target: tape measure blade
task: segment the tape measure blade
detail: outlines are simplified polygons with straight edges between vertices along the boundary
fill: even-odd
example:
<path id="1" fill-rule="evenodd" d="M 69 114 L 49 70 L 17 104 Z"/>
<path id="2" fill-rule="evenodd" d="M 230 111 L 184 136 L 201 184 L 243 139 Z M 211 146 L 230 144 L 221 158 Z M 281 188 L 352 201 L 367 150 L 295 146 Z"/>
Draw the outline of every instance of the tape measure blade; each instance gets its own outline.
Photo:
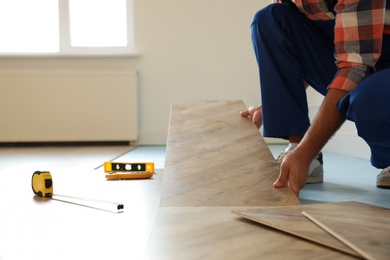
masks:
<path id="1" fill-rule="evenodd" d="M 97 200 L 89 199 L 74 197 L 63 195 L 54 195 L 53 194 L 52 199 L 63 202 L 80 206 L 97 209 L 116 213 L 122 213 L 124 210 L 124 205 L 120 203 L 111 202 L 105 201 L 101 201 Z"/>

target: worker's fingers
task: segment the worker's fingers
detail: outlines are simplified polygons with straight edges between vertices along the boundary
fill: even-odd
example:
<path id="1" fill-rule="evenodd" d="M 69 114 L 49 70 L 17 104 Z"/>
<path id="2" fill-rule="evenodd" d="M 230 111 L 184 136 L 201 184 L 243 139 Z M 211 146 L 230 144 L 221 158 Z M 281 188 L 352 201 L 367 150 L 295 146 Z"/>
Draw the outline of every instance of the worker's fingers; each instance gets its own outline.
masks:
<path id="1" fill-rule="evenodd" d="M 275 182 L 273 184 L 274 187 L 277 188 L 281 188 L 286 186 L 288 181 L 288 179 L 283 177 L 279 175 L 279 176 Z"/>
<path id="2" fill-rule="evenodd" d="M 289 186 L 298 197 L 299 194 L 299 190 L 300 192 L 301 187 L 298 181 L 294 179 L 294 175 L 293 173 L 294 169 L 289 166 L 289 164 L 285 164 L 283 162 L 280 168 L 280 172 L 279 175 L 277 179 L 273 184 L 274 188 L 281 188 L 287 186 Z"/>
<path id="3" fill-rule="evenodd" d="M 286 166 L 283 161 L 280 167 L 279 175 L 276 181 L 274 182 L 273 186 L 276 188 L 280 188 L 286 186 L 288 182 L 289 177 L 289 173 L 290 169 L 289 169 L 288 165 Z M 286 158 L 287 157 L 283 158 L 286 159 Z"/>
<path id="4" fill-rule="evenodd" d="M 240 111 L 240 115 L 243 117 L 247 117 L 250 116 L 249 111 L 250 110 L 245 110 L 247 111 Z"/>
<path id="5" fill-rule="evenodd" d="M 274 182 L 273 186 L 276 188 L 281 188 L 287 186 L 289 186 L 294 193 L 298 196 L 299 196 L 300 186 L 295 184 L 294 182 L 289 182 L 288 179 L 284 179 L 283 177 L 279 176 L 277 180 Z"/>
<path id="6" fill-rule="evenodd" d="M 262 112 L 260 111 L 255 111 L 252 117 L 252 121 L 254 122 L 258 129 L 259 128 L 260 128 L 262 124 Z"/>
<path id="7" fill-rule="evenodd" d="M 244 111 L 241 111 L 240 113 L 242 117 L 246 117 L 251 118 L 256 110 L 256 108 L 252 106 L 248 107 L 248 109 Z"/>
<path id="8" fill-rule="evenodd" d="M 250 118 L 257 127 L 260 128 L 262 124 L 262 106 L 260 105 L 256 106 L 252 106 L 248 107 L 248 110 L 242 111 L 240 111 L 240 115 L 243 117 Z"/>

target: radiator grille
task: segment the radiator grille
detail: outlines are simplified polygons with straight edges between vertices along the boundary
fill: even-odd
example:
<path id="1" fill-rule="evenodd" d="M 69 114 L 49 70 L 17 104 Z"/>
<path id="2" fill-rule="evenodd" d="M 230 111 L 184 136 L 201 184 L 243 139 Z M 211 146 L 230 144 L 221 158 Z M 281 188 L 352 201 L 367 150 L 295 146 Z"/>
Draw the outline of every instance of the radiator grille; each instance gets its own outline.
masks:
<path id="1" fill-rule="evenodd" d="M 133 71 L 15 71 L 11 72 L 0 72 L 0 142 L 83 141 L 117 141 L 122 140 L 131 141 L 137 139 L 138 122 L 137 85 L 137 73 Z"/>

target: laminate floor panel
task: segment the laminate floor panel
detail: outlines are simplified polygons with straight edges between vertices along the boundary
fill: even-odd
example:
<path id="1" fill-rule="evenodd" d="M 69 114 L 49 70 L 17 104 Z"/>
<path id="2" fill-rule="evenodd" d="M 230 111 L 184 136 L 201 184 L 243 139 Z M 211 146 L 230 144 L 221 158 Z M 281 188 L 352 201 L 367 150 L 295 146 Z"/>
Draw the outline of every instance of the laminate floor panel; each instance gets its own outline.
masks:
<path id="1" fill-rule="evenodd" d="M 365 257 L 368 259 L 388 259 L 390 255 L 390 229 L 388 226 L 388 220 L 390 216 L 390 210 L 386 208 L 371 205 L 353 201 L 351 202 L 328 203 L 283 207 L 269 207 L 249 209 L 240 211 L 235 210 L 233 213 L 240 216 L 262 224 L 285 232 L 356 256 Z M 338 239 L 334 234 L 338 234 L 350 243 L 346 243 Z M 315 223 L 325 224 L 333 233 Z M 303 212 L 317 221 L 316 223 L 309 220 L 303 213 Z M 367 255 L 372 256 L 368 258 Z"/>
<path id="2" fill-rule="evenodd" d="M 390 228 L 389 224 L 390 214 L 390 209 L 383 208 L 361 203 L 353 203 L 345 204 L 335 204 L 333 208 L 327 209 L 324 207 L 319 207 L 316 209 L 308 209 L 304 211 L 304 215 L 326 230 L 328 232 L 359 253 L 367 259 L 381 259 L 385 260 L 390 258 Z"/>
<path id="3" fill-rule="evenodd" d="M 355 256 L 361 256 L 357 252 L 348 246 L 311 221 L 308 220 L 302 213 L 302 211 L 306 211 L 322 209 L 330 212 L 334 210 L 338 205 L 347 207 L 348 206 L 358 204 L 357 202 L 343 202 L 339 203 L 328 203 L 281 207 L 266 207 L 250 209 L 241 211 L 233 210 L 232 213 L 259 223 L 296 236 L 312 241 Z"/>
<path id="4" fill-rule="evenodd" d="M 279 168 L 258 130 L 251 121 L 240 117 L 237 112 L 246 108 L 241 101 L 204 101 L 175 103 L 172 106 L 161 195 L 161 201 L 146 253 L 146 259 L 258 259 L 262 258 L 273 259 L 304 259 L 308 258 L 325 259 L 336 257 L 340 259 L 350 259 L 352 256 L 328 247 L 259 225 L 255 225 L 242 218 L 238 218 L 230 213 L 232 206 L 242 207 L 300 205 L 299 200 L 289 188 L 277 189 L 273 188 L 272 183 L 279 174 Z"/>
<path id="5" fill-rule="evenodd" d="M 267 227 L 234 215 L 230 213 L 232 209 L 240 209 L 229 207 L 161 207 L 158 211 L 147 249 L 145 259 L 173 260 L 178 259 L 206 259 L 210 260 L 231 259 L 357 259 L 351 256 L 296 237 L 283 232 L 279 232 Z"/>
<path id="6" fill-rule="evenodd" d="M 195 101 L 193 102 L 175 102 L 172 106 L 167 145 L 165 166 L 161 197 L 161 206 L 187 207 L 196 206 L 234 206 L 299 205 L 300 203 L 296 195 L 288 188 L 275 189 L 272 185 L 279 173 L 279 168 L 258 130 L 250 120 L 238 116 L 239 111 L 246 108 L 242 101 Z"/>

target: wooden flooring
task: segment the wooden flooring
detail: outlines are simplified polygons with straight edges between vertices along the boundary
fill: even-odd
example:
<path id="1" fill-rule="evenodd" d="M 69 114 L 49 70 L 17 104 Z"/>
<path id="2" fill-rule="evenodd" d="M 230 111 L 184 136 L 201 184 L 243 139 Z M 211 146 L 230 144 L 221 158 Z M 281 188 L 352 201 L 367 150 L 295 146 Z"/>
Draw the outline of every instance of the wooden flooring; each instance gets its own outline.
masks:
<path id="1" fill-rule="evenodd" d="M 268 207 L 233 211 L 234 214 L 282 231 L 349 254 L 367 259 L 387 259 L 390 255 L 390 228 L 388 224 L 388 219 L 390 215 L 390 209 L 389 209 L 353 201 L 349 202 L 329 203 L 283 207 Z"/>
<path id="2" fill-rule="evenodd" d="M 166 158 L 162 188 L 161 206 L 241 206 L 296 205 L 301 203 L 289 188 L 276 189 L 271 185 L 277 178 L 279 171 L 274 158 L 268 148 L 256 127 L 250 121 L 239 116 L 239 111 L 246 108 L 241 101 L 204 101 L 200 102 L 177 102 L 173 104 L 171 111 L 171 118 L 168 136 Z"/>
<path id="3" fill-rule="evenodd" d="M 240 117 L 238 112 L 246 108 L 241 101 L 202 101 L 198 102 L 175 102 L 172 106 L 160 205 L 151 235 L 146 254 L 146 259 L 313 259 L 352 259 L 356 257 L 347 250 L 344 251 L 321 245 L 284 232 L 279 232 L 234 215 L 232 211 L 258 208 L 262 206 L 281 208 L 289 206 L 300 206 L 299 200 L 289 188 L 276 189 L 271 185 L 277 178 L 279 170 L 272 155 L 256 127 L 248 120 Z"/>
<path id="4" fill-rule="evenodd" d="M 181 259 L 275 259 L 356 259 L 354 257 L 288 234 L 283 232 L 279 232 L 231 214 L 232 209 L 239 210 L 244 208 L 237 207 L 160 207 L 157 214 L 150 238 L 145 259 L 160 259 L 164 260 Z"/>

